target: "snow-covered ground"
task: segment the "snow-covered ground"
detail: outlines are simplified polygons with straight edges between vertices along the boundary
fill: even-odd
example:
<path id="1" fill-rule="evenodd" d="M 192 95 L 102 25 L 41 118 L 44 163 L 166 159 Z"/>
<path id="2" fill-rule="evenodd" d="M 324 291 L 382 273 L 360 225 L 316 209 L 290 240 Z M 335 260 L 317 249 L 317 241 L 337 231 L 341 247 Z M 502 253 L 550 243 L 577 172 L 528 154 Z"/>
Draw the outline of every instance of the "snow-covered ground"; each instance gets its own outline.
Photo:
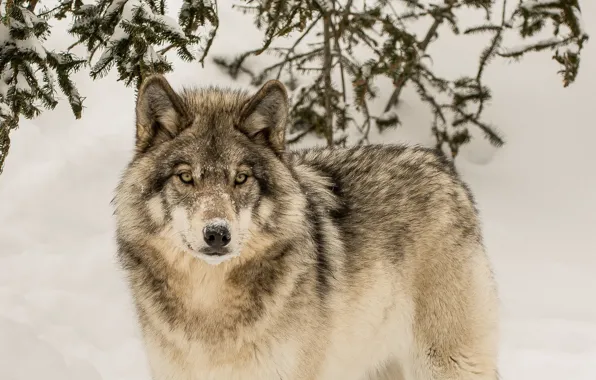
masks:
<path id="1" fill-rule="evenodd" d="M 115 265 L 112 210 L 109 204 L 120 172 L 132 153 L 134 93 L 115 81 L 114 75 L 94 83 L 82 73 L 77 74 L 80 92 L 87 97 L 83 120 L 74 120 L 66 103 L 32 121 L 22 121 L 20 129 L 13 133 L 13 146 L 0 181 L 0 380 L 148 380 L 148 372 L 123 277 Z M 486 241 L 501 289 L 503 327 L 502 332 L 501 372 L 503 380 L 596 380 L 596 160 L 593 155 L 596 138 L 596 41 L 589 42 L 585 50 L 578 82 L 565 90 L 561 85 L 555 62 L 545 55 L 532 55 L 515 64 L 496 60 L 488 69 L 486 82 L 494 90 L 494 99 L 486 114 L 506 135 L 507 145 L 496 151 L 480 138 L 464 150 L 457 165 L 476 196 L 484 223 Z M 222 26 L 212 54 L 228 54 L 255 46 L 262 40 L 249 18 L 220 3 Z M 373 138 L 377 141 L 404 141 L 429 143 L 427 112 L 412 93 L 406 92 L 400 113 L 404 127 Z M 477 48 L 459 42 L 470 54 L 452 54 L 454 41 L 447 38 L 433 47 L 433 55 L 442 59 L 435 63 L 447 75 L 472 70 L 477 61 Z M 174 86 L 191 83 L 239 86 L 208 62 L 203 70 L 198 64 L 178 63 L 176 72 L 168 76 Z M 584 23 L 596 38 L 596 3 L 582 0 Z M 63 46 L 58 25 L 49 46 Z"/>

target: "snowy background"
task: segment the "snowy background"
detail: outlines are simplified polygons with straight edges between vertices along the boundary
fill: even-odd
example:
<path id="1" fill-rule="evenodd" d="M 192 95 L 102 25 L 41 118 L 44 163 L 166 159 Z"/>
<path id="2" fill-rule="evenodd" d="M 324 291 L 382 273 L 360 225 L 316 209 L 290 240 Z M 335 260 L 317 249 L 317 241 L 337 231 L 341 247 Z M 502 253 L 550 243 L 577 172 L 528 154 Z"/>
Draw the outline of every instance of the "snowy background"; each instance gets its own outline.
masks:
<path id="1" fill-rule="evenodd" d="M 94 83 L 83 73 L 77 74 L 79 90 L 87 98 L 82 120 L 76 121 L 66 103 L 32 121 L 22 120 L 20 128 L 12 134 L 13 143 L 0 184 L 0 380 L 149 380 L 148 372 L 123 277 L 115 263 L 111 200 L 118 177 L 132 153 L 134 93 L 115 81 L 115 74 Z M 494 99 L 485 116 L 503 131 L 508 144 L 495 151 L 481 137 L 465 148 L 458 160 L 458 168 L 475 193 L 483 219 L 486 241 L 499 283 L 502 303 L 502 330 L 501 372 L 503 380 L 596 380 L 596 160 L 594 156 L 596 137 L 596 41 L 590 41 L 584 51 L 578 82 L 565 90 L 549 53 L 529 55 L 518 64 L 497 60 L 489 66 L 485 83 L 492 87 Z M 227 1 L 220 1 L 221 28 L 211 53 L 228 55 L 260 45 L 262 35 L 253 27 L 251 18 L 231 9 Z M 484 40 L 453 39 L 445 26 L 439 43 L 432 45 L 431 54 L 442 59 L 434 64 L 445 76 L 473 72 Z M 428 144 L 432 142 L 428 126 L 428 111 L 413 92 L 405 91 L 400 113 L 404 126 L 372 139 L 377 142 L 405 141 Z M 185 84 L 238 86 L 209 62 L 203 69 L 196 63 L 176 63 L 176 72 L 167 76 L 175 88 Z M 588 32 L 596 38 L 596 2 L 587 0 L 580 1 Z M 57 24 L 47 48 L 62 47 L 70 41 L 62 32 L 67 24 Z M 454 55 L 454 47 L 466 49 Z"/>

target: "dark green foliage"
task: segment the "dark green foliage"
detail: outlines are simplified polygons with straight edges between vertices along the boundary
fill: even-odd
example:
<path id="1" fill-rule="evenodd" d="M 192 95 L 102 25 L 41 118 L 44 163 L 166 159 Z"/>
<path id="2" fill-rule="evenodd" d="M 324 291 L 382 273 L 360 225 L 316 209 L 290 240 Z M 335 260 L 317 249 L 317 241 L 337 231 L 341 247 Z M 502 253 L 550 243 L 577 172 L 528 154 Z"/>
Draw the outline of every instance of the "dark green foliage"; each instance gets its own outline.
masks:
<path id="1" fill-rule="evenodd" d="M 119 75 L 117 79 L 138 88 L 143 78 L 150 73 L 165 73 L 174 69 L 165 56 L 168 51 L 175 51 L 184 60 L 198 60 L 203 62 L 215 36 L 218 24 L 216 1 L 203 0 L 183 0 L 178 22 L 166 16 L 166 0 L 98 0 L 92 4 L 85 4 L 80 0 L 61 0 L 53 9 L 42 8 L 35 12 L 37 0 L 22 1 L 0 0 L 0 17 L 0 173 L 10 145 L 9 133 L 17 127 L 21 116 L 29 119 L 38 116 L 43 108 L 52 109 L 57 105 L 56 84 L 65 95 L 76 118 L 81 118 L 84 99 L 78 92 L 71 78 L 73 73 L 86 65 L 90 67 L 91 78 L 103 77 L 114 65 Z M 68 32 L 77 39 L 66 52 L 47 51 L 42 44 L 51 32 L 49 22 L 52 18 L 61 19 L 71 17 L 73 22 Z M 78 45 L 84 46 L 88 52 L 88 59 L 81 59 L 70 53 L 70 49 Z M 198 33 L 198 27 L 212 25 L 208 37 Z M 198 54 L 191 50 L 197 45 L 203 48 Z"/>
<path id="2" fill-rule="evenodd" d="M 403 87 L 412 86 L 434 115 L 431 129 L 439 149 L 446 145 L 454 156 L 472 138 L 468 128 L 477 128 L 497 147 L 504 142 L 494 127 L 481 118 L 485 105 L 492 97 L 482 80 L 485 68 L 496 57 L 519 58 L 529 52 L 548 49 L 554 52 L 553 57 L 560 65 L 565 87 L 577 78 L 581 51 L 588 38 L 581 24 L 578 0 L 520 0 L 510 15 L 505 12 L 507 0 L 448 0 L 428 2 L 420 0 L 364 0 L 243 0 L 237 8 L 254 16 L 256 25 L 264 32 L 263 45 L 233 59 L 218 57 L 214 60 L 235 79 L 241 74 L 248 75 L 256 86 L 273 77 L 284 81 L 293 94 L 289 139 L 292 144 L 310 133 L 325 138 L 328 144 L 346 145 L 349 129 L 356 129 L 361 134 L 357 144 L 366 144 L 372 127 L 382 130 L 400 125 L 397 106 Z M 216 0 L 183 0 L 176 21 L 166 16 L 166 0 L 98 0 L 85 4 L 80 0 L 61 0 L 51 9 L 41 7 L 37 0 L 0 0 L 0 173 L 10 145 L 9 132 L 18 126 L 20 117 L 32 118 L 58 105 L 57 86 L 66 97 L 76 118 L 81 118 L 83 100 L 71 78 L 73 73 L 85 66 L 89 66 L 92 79 L 102 77 L 115 67 L 120 81 L 137 88 L 148 73 L 165 73 L 174 69 L 165 56 L 174 50 L 181 59 L 204 62 L 219 25 Z M 443 25 L 458 35 L 483 34 L 488 36 L 487 47 L 481 52 L 477 71 L 458 78 L 442 78 L 432 70 L 428 48 L 438 37 Z M 69 32 L 76 40 L 66 51 L 47 51 L 43 44 L 51 32 L 49 21 L 55 19 L 72 18 Z M 391 80 L 395 89 L 386 100 L 384 114 L 371 114 L 370 103 L 380 97 L 374 83 L 379 79 Z M 461 32 L 457 12 L 465 8 L 480 12 L 479 25 Z M 275 63 L 256 71 L 246 68 L 246 59 L 265 53 L 279 57 Z M 504 48 L 505 34 L 511 30 L 530 42 L 522 47 Z M 421 35 L 414 35 L 411 23 L 419 20 L 430 21 L 428 31 Z M 83 46 L 88 53 L 85 60 L 77 57 L 69 51 L 76 46 Z M 282 39 L 291 43 L 286 47 L 274 46 Z M 501 11 L 496 17 L 491 13 Z"/>
<path id="3" fill-rule="evenodd" d="M 99 0 L 96 4 L 83 6 L 73 11 L 74 22 L 69 32 L 78 38 L 77 44 L 84 44 L 90 54 L 89 61 L 93 60 L 97 52 L 102 51 L 101 57 L 91 67 L 91 78 L 104 77 L 115 64 L 119 75 L 118 80 L 122 80 L 128 85 L 133 84 L 138 88 L 143 78 L 149 73 L 166 73 L 173 69 L 172 64 L 168 62 L 164 54 L 174 48 L 180 58 L 190 62 L 196 58 L 191 49 L 202 42 L 202 37 L 194 32 L 207 21 L 217 26 L 217 16 L 215 6 L 207 6 L 205 2 L 196 0 L 185 0 L 180 11 L 178 23 L 166 15 L 165 0 Z M 203 60 L 215 35 L 215 28 L 206 43 L 206 47 L 200 59 Z"/>
<path id="4" fill-rule="evenodd" d="M 83 100 L 69 77 L 83 66 L 84 62 L 69 53 L 48 51 L 44 48 L 43 43 L 50 33 L 50 27 L 47 20 L 48 14 L 41 13 L 37 15 L 33 13 L 31 3 L 25 6 L 24 2 L 16 1 L 9 4 L 1 18 L 0 29 L 0 173 L 10 145 L 9 132 L 18 126 L 19 117 L 34 118 L 42 112 L 42 108 L 52 109 L 57 105 L 56 82 L 66 96 L 76 118 L 81 116 Z"/>
<path id="5" fill-rule="evenodd" d="M 484 121 L 482 116 L 485 105 L 492 97 L 482 80 L 486 66 L 497 56 L 520 56 L 530 51 L 556 49 L 554 59 L 561 63 L 565 86 L 575 80 L 579 64 L 579 52 L 587 37 L 582 28 L 577 0 L 520 1 L 512 15 L 506 16 L 506 1 L 480 0 L 445 0 L 441 3 L 416 0 L 391 1 L 387 0 L 367 1 L 358 8 L 353 1 L 321 0 L 244 0 L 240 10 L 254 15 L 256 25 L 265 31 L 265 40 L 262 47 L 242 54 L 234 59 L 218 57 L 214 60 L 234 78 L 247 73 L 255 86 L 272 77 L 285 81 L 294 94 L 289 142 L 293 143 L 310 133 L 326 138 L 329 144 L 344 144 L 344 137 L 348 128 L 355 128 L 362 134 L 358 144 L 366 143 L 372 124 L 381 130 L 399 125 L 399 115 L 396 109 L 402 89 L 407 85 L 412 86 L 434 115 L 431 129 L 439 149 L 446 145 L 454 157 L 462 146 L 471 140 L 469 128 L 478 128 L 494 146 L 501 146 L 504 142 L 495 127 Z M 471 75 L 455 78 L 440 78 L 427 63 L 432 61 L 427 51 L 428 46 L 439 37 L 439 30 L 445 24 L 453 33 L 462 35 L 482 33 L 489 36 L 487 47 L 481 52 L 477 71 Z M 391 80 L 395 88 L 388 98 L 383 115 L 373 115 L 370 111 L 370 102 L 378 97 L 374 84 L 380 77 Z M 517 31 L 524 39 L 540 35 L 543 39 L 532 42 L 522 49 L 511 51 L 503 48 L 505 33 L 509 30 Z M 466 8 L 479 10 L 484 24 L 460 32 L 457 12 Z M 264 52 L 275 54 L 279 59 L 273 64 L 256 71 L 248 69 L 245 64 L 247 59 Z M 420 37 L 414 35 L 410 23 L 424 19 L 431 21 L 428 31 Z M 273 42 L 291 34 L 293 41 L 288 48 L 272 47 Z M 545 39 L 543 29 L 550 23 L 555 39 Z M 492 15 L 494 10 L 501 11 L 497 18 Z M 576 50 L 562 48 L 576 45 Z M 345 106 L 349 99 L 353 106 Z"/>
<path id="6" fill-rule="evenodd" d="M 553 59 L 563 66 L 559 72 L 562 76 L 565 88 L 574 81 L 578 73 L 580 60 L 580 53 L 588 36 L 582 25 L 578 0 L 567 0 L 537 1 L 523 1 L 506 24 L 507 28 L 512 28 L 516 23 L 520 25 L 518 31 L 522 37 L 534 37 L 550 24 L 553 31 L 553 38 L 539 38 L 526 45 L 507 50 L 499 55 L 506 57 L 518 58 L 528 52 L 546 50 L 555 50 Z"/>

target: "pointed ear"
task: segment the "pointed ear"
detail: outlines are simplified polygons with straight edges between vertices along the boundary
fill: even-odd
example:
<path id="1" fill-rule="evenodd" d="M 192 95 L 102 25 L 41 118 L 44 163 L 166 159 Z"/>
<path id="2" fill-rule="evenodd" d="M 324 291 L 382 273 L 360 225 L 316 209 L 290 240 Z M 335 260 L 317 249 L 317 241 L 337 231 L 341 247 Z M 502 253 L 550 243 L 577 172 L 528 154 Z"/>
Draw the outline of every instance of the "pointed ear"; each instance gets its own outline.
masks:
<path id="1" fill-rule="evenodd" d="M 144 152 L 156 145 L 172 139 L 178 135 L 187 126 L 188 120 L 188 114 L 181 98 L 172 88 L 165 78 L 160 75 L 153 75 L 144 80 L 138 92 L 136 107 L 136 147 L 138 152 Z"/>
<path id="2" fill-rule="evenodd" d="M 276 154 L 280 155 L 284 152 L 285 146 L 285 133 L 288 114 L 288 99 L 286 90 L 283 84 L 276 80 L 270 80 L 264 84 L 258 92 L 251 98 L 247 102 L 242 109 L 237 127 L 250 138 L 271 147 Z"/>

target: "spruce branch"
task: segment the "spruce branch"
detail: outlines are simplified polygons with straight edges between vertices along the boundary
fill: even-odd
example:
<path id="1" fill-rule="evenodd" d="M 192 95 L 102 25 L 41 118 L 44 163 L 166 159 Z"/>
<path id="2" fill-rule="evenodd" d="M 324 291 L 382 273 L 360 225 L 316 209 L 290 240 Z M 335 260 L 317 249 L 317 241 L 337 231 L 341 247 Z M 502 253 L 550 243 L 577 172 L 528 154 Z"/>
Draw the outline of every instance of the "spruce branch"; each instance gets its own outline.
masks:
<path id="1" fill-rule="evenodd" d="M 189 61 L 196 60 L 203 64 L 218 30 L 219 23 L 216 0 L 183 0 L 177 21 L 166 15 L 166 0 L 95 0 L 91 3 L 84 4 L 82 0 L 61 0 L 50 8 L 38 9 L 42 3 L 37 0 L 5 0 L 4 14 L 0 14 L 0 131 L 2 136 L 0 146 L 0 168 L 2 166 L 10 145 L 9 132 L 17 127 L 21 117 L 33 118 L 39 115 L 43 109 L 52 109 L 58 104 L 57 89 L 63 93 L 77 119 L 82 116 L 84 98 L 77 89 L 71 75 L 85 66 L 90 67 L 90 74 L 93 79 L 105 76 L 112 68 L 116 68 L 119 79 L 127 86 L 134 85 L 138 87 L 148 73 L 166 73 L 174 68 L 165 55 L 174 51 L 181 59 Z M 49 22 L 54 18 L 59 20 L 70 16 L 73 21 L 68 31 L 76 39 L 66 51 L 49 51 L 43 45 L 51 31 Z M 70 52 L 75 46 L 83 46 L 87 52 L 87 59 L 78 58 Z M 203 31 L 200 27 L 212 29 Z M 192 51 L 198 47 L 200 52 Z"/>
<path id="2" fill-rule="evenodd" d="M 93 78 L 103 77 L 112 67 L 116 67 L 119 75 L 118 80 L 124 81 L 127 86 L 133 84 L 138 87 L 144 77 L 151 73 L 165 73 L 171 71 L 173 67 L 166 57 L 167 53 L 174 50 L 181 59 L 188 61 L 198 60 L 202 65 L 215 38 L 219 24 L 216 1 L 183 0 L 178 19 L 174 20 L 165 14 L 165 1 L 156 2 L 151 0 L 98 0 L 95 4 L 74 11 L 75 21 L 69 32 L 79 38 L 71 47 L 81 44 L 86 45 L 91 63 L 95 54 L 101 53 L 100 59 L 92 65 L 91 74 Z M 211 26 L 211 30 L 206 37 L 197 33 L 198 28 Z M 203 50 L 198 55 L 192 51 L 196 46 Z"/>
<path id="3" fill-rule="evenodd" d="M 34 14 L 39 2 L 32 0 L 27 2 L 23 1 L 10 1 L 6 3 L 6 11 L 2 17 L 0 25 L 0 35 L 4 37 L 0 41 L 0 127 L 2 138 L 0 150 L 0 168 L 3 167 L 10 145 L 10 132 L 18 127 L 21 116 L 30 119 L 36 117 L 45 109 L 53 109 L 58 104 L 56 78 L 58 85 L 69 101 L 75 117 L 80 118 L 84 98 L 79 96 L 74 85 L 67 76 L 79 69 L 83 63 L 75 57 L 62 55 L 46 49 L 44 43 L 51 31 L 46 15 L 46 11 L 42 10 L 39 14 Z"/>
<path id="4" fill-rule="evenodd" d="M 547 1 L 528 0 L 520 2 L 507 24 L 516 25 L 520 36 L 525 39 L 532 38 L 542 31 L 548 24 L 552 26 L 552 37 L 546 38 L 538 38 L 533 41 L 511 48 L 504 48 L 498 54 L 502 57 L 517 59 L 530 52 L 539 52 L 545 50 L 551 50 L 555 52 L 552 58 L 562 65 L 562 69 L 558 72 L 563 75 L 563 84 L 565 88 L 575 81 L 579 71 L 580 55 L 583 48 L 589 37 L 583 25 L 580 6 L 578 0 L 557 0 Z"/>

